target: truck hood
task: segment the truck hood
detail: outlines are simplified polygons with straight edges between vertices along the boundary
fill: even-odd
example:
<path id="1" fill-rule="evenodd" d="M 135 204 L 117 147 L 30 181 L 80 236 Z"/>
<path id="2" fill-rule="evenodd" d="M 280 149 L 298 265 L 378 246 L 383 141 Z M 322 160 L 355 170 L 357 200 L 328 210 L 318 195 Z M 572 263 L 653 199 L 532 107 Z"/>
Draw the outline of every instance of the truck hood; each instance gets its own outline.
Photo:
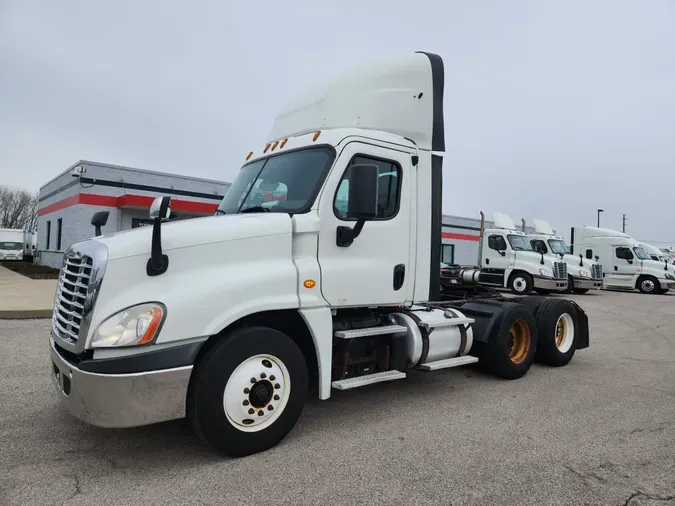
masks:
<path id="1" fill-rule="evenodd" d="M 577 255 L 565 254 L 563 259 L 566 263 L 574 265 L 579 267 L 580 259 L 581 258 Z M 593 260 L 583 257 L 583 268 L 590 270 L 591 266 L 596 264 L 595 260 Z"/>
<path id="2" fill-rule="evenodd" d="M 528 260 L 540 264 L 542 254 L 532 251 L 528 251 L 518 250 L 516 253 L 517 257 L 523 260 Z M 544 254 L 544 260 L 545 264 L 538 266 L 551 269 L 555 261 L 560 261 L 559 255 L 555 257 L 553 256 Z"/>
<path id="3" fill-rule="evenodd" d="M 161 228 L 162 250 L 166 252 L 177 249 L 228 241 L 232 241 L 272 235 L 287 234 L 292 232 L 292 222 L 289 215 L 280 213 L 258 213 L 254 214 L 235 214 L 194 218 L 163 223 Z M 107 246 L 109 260 L 141 255 L 150 255 L 153 226 L 145 226 L 134 229 L 99 236 L 92 239 Z"/>

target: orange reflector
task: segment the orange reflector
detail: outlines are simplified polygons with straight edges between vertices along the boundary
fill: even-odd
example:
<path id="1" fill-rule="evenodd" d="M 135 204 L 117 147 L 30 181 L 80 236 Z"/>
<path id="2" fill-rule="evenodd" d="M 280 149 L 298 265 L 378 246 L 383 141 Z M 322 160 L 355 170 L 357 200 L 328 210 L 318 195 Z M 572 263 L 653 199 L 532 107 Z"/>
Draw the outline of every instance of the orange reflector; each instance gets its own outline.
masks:
<path id="1" fill-rule="evenodd" d="M 270 147 L 270 144 L 269 143 L 265 145 L 263 153 L 266 153 Z"/>
<path id="2" fill-rule="evenodd" d="M 317 131 L 314 133 L 313 140 L 314 141 L 316 141 L 317 140 L 321 133 L 321 131 Z"/>
<path id="3" fill-rule="evenodd" d="M 157 306 L 150 310 L 148 314 L 151 318 L 150 322 L 143 337 L 138 341 L 138 344 L 147 344 L 153 340 L 158 330 L 163 317 L 163 311 L 161 307 Z"/>
<path id="4" fill-rule="evenodd" d="M 280 149 L 283 148 L 286 143 L 287 143 L 288 139 L 289 138 L 286 138 L 282 140 L 279 147 Z"/>
<path id="5" fill-rule="evenodd" d="M 253 153 L 252 151 L 250 152 L 249 152 L 246 158 L 246 160 L 248 160 L 252 157 Z"/>
<path id="6" fill-rule="evenodd" d="M 305 288 L 306 288 L 310 289 L 315 287 L 316 286 L 316 282 L 314 280 L 310 279 L 306 280 L 305 280 L 303 284 Z"/>
<path id="7" fill-rule="evenodd" d="M 271 149 L 272 151 L 276 148 L 279 143 L 279 141 L 275 141 L 272 145 Z"/>

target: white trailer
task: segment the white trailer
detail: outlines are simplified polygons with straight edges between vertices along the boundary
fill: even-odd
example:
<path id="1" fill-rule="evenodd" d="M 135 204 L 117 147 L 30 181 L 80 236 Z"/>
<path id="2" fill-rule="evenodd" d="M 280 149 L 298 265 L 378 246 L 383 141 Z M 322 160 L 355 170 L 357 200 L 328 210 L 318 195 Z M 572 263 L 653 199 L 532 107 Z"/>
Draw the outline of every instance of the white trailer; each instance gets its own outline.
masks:
<path id="1" fill-rule="evenodd" d="M 609 229 L 593 227 L 571 227 L 571 246 L 573 254 L 582 254 L 585 258 L 590 259 L 595 257 L 602 266 L 604 274 L 604 288 L 627 290 L 638 290 L 643 293 L 655 294 L 664 293 L 675 287 L 675 274 L 669 271 L 666 264 L 655 263 L 635 239 L 624 233 Z"/>
<path id="2" fill-rule="evenodd" d="M 18 229 L 0 228 L 0 260 L 23 260 L 23 230 Z"/>
<path id="3" fill-rule="evenodd" d="M 534 219 L 533 223 L 535 232 L 527 234 L 529 240 L 534 250 L 547 256 L 559 259 L 566 263 L 568 276 L 568 292 L 581 293 L 586 293 L 590 290 L 598 290 L 602 288 L 603 284 L 602 265 L 593 260 L 586 258 L 581 254 L 577 256 L 569 254 L 569 248 L 562 237 L 557 235 L 547 221 L 540 219 Z M 547 291 L 537 290 L 546 295 Z"/>
<path id="4" fill-rule="evenodd" d="M 23 257 L 25 261 L 33 263 L 34 259 L 37 254 L 37 232 L 25 231 L 23 237 L 23 244 L 24 252 Z"/>
<path id="5" fill-rule="evenodd" d="M 572 301 L 539 297 L 505 299 L 494 293 L 484 298 L 441 296 L 442 153 L 444 149 L 443 95 L 444 66 L 438 54 L 417 53 L 363 66 L 299 95 L 278 113 L 266 142 L 248 156 L 214 217 L 163 223 L 170 215 L 170 196 L 158 198 L 151 209 L 152 225 L 76 243 L 66 252 L 57 290 L 51 334 L 51 370 L 57 394 L 75 417 L 102 427 L 129 427 L 186 417 L 203 440 L 224 454 L 240 456 L 268 449 L 286 437 L 300 416 L 309 391 L 326 401 L 334 390 L 347 390 L 387 381 L 403 380 L 407 375 L 477 363 L 488 373 L 513 380 L 524 375 L 535 360 L 555 366 L 567 365 L 576 351 L 589 346 L 588 320 L 584 311 Z M 277 193 L 274 200 L 258 200 L 252 189 Z M 99 229 L 104 217 L 96 215 L 91 223 Z"/>

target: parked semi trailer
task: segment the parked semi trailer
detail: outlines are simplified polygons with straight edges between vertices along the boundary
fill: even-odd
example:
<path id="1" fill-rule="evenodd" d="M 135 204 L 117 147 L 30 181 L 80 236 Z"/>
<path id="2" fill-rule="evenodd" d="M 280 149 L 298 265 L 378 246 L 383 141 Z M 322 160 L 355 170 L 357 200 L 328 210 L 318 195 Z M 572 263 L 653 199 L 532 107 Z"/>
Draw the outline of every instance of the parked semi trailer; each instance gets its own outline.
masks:
<path id="1" fill-rule="evenodd" d="M 602 266 L 604 274 L 604 282 L 603 287 L 620 290 L 638 290 L 643 293 L 654 294 L 665 293 L 675 287 L 675 274 L 669 270 L 667 264 L 653 261 L 647 253 L 634 238 L 624 233 L 609 229 L 593 227 L 571 227 L 571 246 L 573 254 L 581 254 L 588 259 L 595 257 Z"/>
<path id="2" fill-rule="evenodd" d="M 568 278 L 567 293 L 586 293 L 590 290 L 600 290 L 603 285 L 603 279 L 602 266 L 596 261 L 586 258 L 581 254 L 577 256 L 569 254 L 569 249 L 564 240 L 561 236 L 556 235 L 548 222 L 540 219 L 533 219 L 534 233 L 528 233 L 527 236 L 534 251 L 564 261 L 567 267 Z M 539 293 L 546 294 L 550 292 L 540 289 L 536 289 Z M 523 233 L 525 228 L 525 220 L 523 220 Z"/>
<path id="3" fill-rule="evenodd" d="M 110 235 L 100 235 L 72 246 L 64 256 L 52 319 L 50 371 L 59 396 L 74 416 L 101 427 L 130 427 L 186 417 L 204 441 L 226 455 L 241 456 L 262 451 L 280 442 L 297 422 L 310 391 L 326 401 L 334 390 L 346 390 L 404 378 L 413 371 L 432 371 L 476 363 L 490 374 L 513 380 L 526 374 L 535 359 L 558 367 L 569 363 L 576 350 L 589 347 L 588 319 L 584 311 L 572 301 L 539 297 L 504 298 L 485 287 L 449 285 L 439 276 L 441 248 L 444 67 L 442 59 L 434 54 L 416 53 L 360 67 L 289 102 L 277 115 L 266 142 L 249 155 L 214 216 L 164 223 L 170 215 L 170 197 L 159 197 L 150 209 L 153 225 Z M 283 193 L 283 197 L 260 202 L 253 199 L 250 188 Z M 92 221 L 99 229 L 103 218 Z"/>
<path id="4" fill-rule="evenodd" d="M 568 286 L 568 276 L 566 263 L 559 258 L 534 251 L 526 233 L 518 230 L 510 217 L 502 213 L 493 213 L 493 228 L 485 230 L 485 214 L 481 212 L 478 264 L 474 266 L 464 266 L 454 265 L 442 269 L 442 275 L 452 283 L 477 284 L 498 288 L 508 288 L 516 295 L 526 295 L 534 290 L 542 293 L 565 292 Z"/>

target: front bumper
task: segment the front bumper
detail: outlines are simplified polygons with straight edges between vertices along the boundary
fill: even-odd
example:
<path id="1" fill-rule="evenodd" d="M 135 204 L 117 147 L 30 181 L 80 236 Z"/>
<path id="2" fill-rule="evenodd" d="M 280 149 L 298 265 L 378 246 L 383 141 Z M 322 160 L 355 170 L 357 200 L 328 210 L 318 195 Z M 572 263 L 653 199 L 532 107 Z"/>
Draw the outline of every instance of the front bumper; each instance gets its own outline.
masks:
<path id="1" fill-rule="evenodd" d="M 186 400 L 192 365 L 152 371 L 115 374 L 105 374 L 83 371 L 61 355 L 51 339 L 51 374 L 58 394 L 62 402 L 73 416 L 92 425 L 109 428 L 119 428 L 140 426 L 184 417 L 186 413 Z"/>
<path id="2" fill-rule="evenodd" d="M 603 281 L 597 279 L 577 277 L 573 277 L 574 288 L 581 289 L 600 289 L 603 285 Z"/>
<path id="3" fill-rule="evenodd" d="M 545 290 L 556 291 L 564 291 L 567 289 L 568 283 L 567 279 L 562 279 L 547 278 L 535 276 L 533 280 L 534 288 Z"/>
<path id="4" fill-rule="evenodd" d="M 671 280 L 665 279 L 660 278 L 659 281 L 662 290 L 663 289 L 675 289 L 675 281 Z"/>

